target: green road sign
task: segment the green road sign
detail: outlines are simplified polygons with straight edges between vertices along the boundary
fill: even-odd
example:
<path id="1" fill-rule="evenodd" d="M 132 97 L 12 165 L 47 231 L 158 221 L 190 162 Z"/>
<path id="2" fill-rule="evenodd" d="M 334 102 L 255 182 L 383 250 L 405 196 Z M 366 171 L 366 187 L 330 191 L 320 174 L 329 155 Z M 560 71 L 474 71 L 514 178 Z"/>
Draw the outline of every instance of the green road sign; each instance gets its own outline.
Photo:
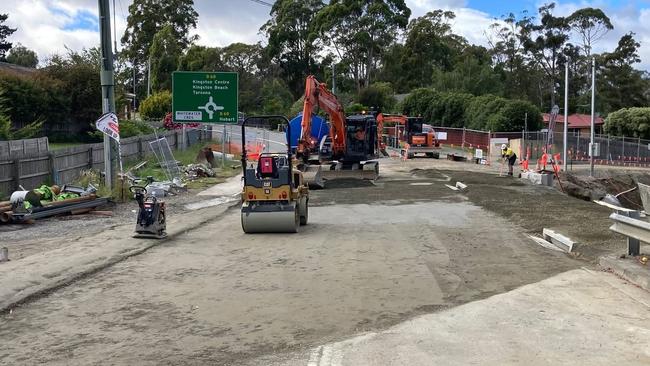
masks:
<path id="1" fill-rule="evenodd" d="M 188 72 L 178 71 L 172 73 L 172 115 L 174 122 L 187 123 L 237 123 L 238 119 L 238 74 L 230 72 Z"/>

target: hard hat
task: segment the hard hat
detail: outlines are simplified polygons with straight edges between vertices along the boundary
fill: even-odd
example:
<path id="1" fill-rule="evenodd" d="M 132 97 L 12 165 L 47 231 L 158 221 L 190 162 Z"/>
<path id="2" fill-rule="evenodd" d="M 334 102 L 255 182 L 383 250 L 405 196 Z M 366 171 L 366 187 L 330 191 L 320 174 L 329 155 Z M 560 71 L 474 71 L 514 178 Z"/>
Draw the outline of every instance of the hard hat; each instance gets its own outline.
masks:
<path id="1" fill-rule="evenodd" d="M 502 144 L 501 148 L 502 150 L 506 150 L 507 149 L 507 145 L 506 144 Z"/>

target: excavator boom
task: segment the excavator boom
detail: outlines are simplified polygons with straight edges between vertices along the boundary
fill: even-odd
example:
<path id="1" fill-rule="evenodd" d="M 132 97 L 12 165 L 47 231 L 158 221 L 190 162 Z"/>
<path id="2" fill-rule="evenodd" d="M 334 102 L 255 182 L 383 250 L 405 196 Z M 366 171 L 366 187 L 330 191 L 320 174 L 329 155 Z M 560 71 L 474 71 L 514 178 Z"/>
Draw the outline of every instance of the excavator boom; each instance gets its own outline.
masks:
<path id="1" fill-rule="evenodd" d="M 312 153 L 318 154 L 319 142 L 311 133 L 312 115 L 316 107 L 323 109 L 330 117 L 330 135 L 332 142 L 332 150 L 335 154 L 344 154 L 346 148 L 345 133 L 345 115 L 343 107 L 340 103 L 335 95 L 328 90 L 326 84 L 318 82 L 313 75 L 309 75 L 306 80 L 305 92 L 300 137 L 298 143 L 297 155 L 305 161 L 309 160 Z"/>

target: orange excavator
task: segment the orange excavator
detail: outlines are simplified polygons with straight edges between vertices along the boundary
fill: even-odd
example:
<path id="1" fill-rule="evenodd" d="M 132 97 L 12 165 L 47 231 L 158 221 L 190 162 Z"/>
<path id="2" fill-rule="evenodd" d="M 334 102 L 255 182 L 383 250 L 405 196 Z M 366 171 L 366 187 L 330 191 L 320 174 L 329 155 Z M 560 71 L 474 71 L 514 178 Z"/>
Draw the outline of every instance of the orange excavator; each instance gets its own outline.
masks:
<path id="1" fill-rule="evenodd" d="M 306 80 L 306 84 L 300 135 L 296 153 L 298 158 L 304 163 L 299 167 L 308 183 L 313 186 L 319 186 L 321 179 L 348 178 L 377 179 L 379 171 L 378 162 L 372 160 L 377 158 L 381 142 L 381 134 L 375 116 L 367 114 L 346 116 L 343 107 L 333 93 L 327 89 L 326 84 L 318 82 L 312 74 Z M 330 126 L 329 134 L 318 142 L 312 135 L 312 115 L 317 107 L 328 113 Z"/>
<path id="2" fill-rule="evenodd" d="M 423 123 L 422 117 L 409 117 L 401 115 L 386 115 L 380 114 L 377 118 L 382 126 L 386 123 L 392 123 L 397 126 L 395 138 L 400 141 L 401 149 L 401 155 L 409 159 L 414 158 L 416 154 L 425 154 L 426 157 L 435 158 L 439 157 L 440 144 L 432 127 Z M 398 136 L 401 125 L 403 130 L 403 136 Z"/>

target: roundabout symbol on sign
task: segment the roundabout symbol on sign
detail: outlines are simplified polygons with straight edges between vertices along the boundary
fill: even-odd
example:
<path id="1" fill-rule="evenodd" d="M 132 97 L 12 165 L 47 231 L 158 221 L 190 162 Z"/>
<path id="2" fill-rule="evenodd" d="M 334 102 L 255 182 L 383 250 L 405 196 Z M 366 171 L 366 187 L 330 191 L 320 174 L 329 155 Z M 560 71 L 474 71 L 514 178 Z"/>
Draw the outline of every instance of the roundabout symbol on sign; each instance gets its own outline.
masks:
<path id="1" fill-rule="evenodd" d="M 210 95 L 208 102 L 203 106 L 199 106 L 198 109 L 202 109 L 206 111 L 208 114 L 209 119 L 213 119 L 213 115 L 215 111 L 219 111 L 224 110 L 224 106 L 219 106 L 213 101 L 213 97 L 211 96 Z"/>

